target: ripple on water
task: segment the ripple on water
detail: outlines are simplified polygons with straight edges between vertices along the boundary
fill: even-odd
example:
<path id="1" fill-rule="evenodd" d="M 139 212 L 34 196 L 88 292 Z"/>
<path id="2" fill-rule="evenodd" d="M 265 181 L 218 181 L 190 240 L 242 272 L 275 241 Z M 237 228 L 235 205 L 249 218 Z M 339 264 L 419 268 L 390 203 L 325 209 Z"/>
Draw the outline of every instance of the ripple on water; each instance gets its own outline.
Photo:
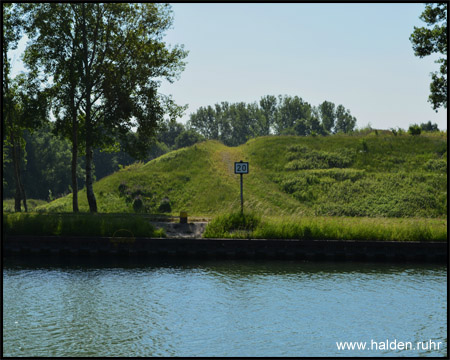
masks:
<path id="1" fill-rule="evenodd" d="M 4 268 L 3 339 L 5 355 L 12 356 L 343 356 L 336 348 L 336 341 L 384 341 L 388 339 L 400 341 L 425 341 L 430 339 L 444 342 L 444 349 L 439 352 L 421 352 L 420 355 L 442 355 L 446 353 L 447 343 L 446 267 L 372 264 L 231 261 L 186 265 L 97 268 L 88 267 L 20 268 Z M 387 353 L 386 354 L 414 356 L 418 353 Z M 383 355 L 369 352 L 362 355 Z M 348 353 L 351 357 L 361 353 Z"/>

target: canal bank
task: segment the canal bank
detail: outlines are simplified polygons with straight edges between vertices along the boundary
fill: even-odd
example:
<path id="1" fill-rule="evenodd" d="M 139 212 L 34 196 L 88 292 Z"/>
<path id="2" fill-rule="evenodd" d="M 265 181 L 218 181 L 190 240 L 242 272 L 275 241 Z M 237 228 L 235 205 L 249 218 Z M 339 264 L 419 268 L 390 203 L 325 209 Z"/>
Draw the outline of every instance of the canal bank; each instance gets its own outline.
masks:
<path id="1" fill-rule="evenodd" d="M 2 240 L 2 250 L 5 257 L 12 256 L 48 254 L 58 256 L 96 256 L 143 257 L 158 256 L 204 258 L 255 259 L 265 258 L 270 259 L 368 261 L 387 261 L 401 262 L 405 261 L 424 262 L 448 262 L 448 243 L 440 242 L 403 242 L 381 241 L 317 240 L 271 239 L 214 239 L 192 238 L 154 238 L 132 237 L 69 237 L 47 236 L 8 236 Z"/>

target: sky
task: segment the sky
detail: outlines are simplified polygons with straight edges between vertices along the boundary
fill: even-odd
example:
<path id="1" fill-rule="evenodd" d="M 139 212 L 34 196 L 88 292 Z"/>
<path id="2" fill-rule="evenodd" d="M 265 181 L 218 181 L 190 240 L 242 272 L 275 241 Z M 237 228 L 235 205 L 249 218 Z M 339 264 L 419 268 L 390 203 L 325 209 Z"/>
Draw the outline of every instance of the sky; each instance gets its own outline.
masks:
<path id="1" fill-rule="evenodd" d="M 164 39 L 169 45 L 182 44 L 189 53 L 186 68 L 174 83 L 162 82 L 159 92 L 172 96 L 178 105 L 188 105 L 185 115 L 178 121 L 185 123 L 198 108 L 222 102 L 258 102 L 264 95 L 283 95 L 298 96 L 315 107 L 325 100 L 344 105 L 357 119 L 357 128 L 363 128 L 369 125 L 375 129 L 408 128 L 411 124 L 431 121 L 438 124 L 439 130 L 447 129 L 447 109 L 441 108 L 436 114 L 428 101 L 430 80 L 430 73 L 438 70 L 437 56 L 421 58 L 415 56 L 409 38 L 415 26 L 421 27 L 425 25 L 419 18 L 426 5 L 418 3 L 315 3 L 172 3 L 174 20 L 172 28 L 168 30 Z M 21 69 L 19 55 L 26 41 L 22 41 L 17 52 L 13 53 L 14 63 L 13 74 Z"/>
<path id="2" fill-rule="evenodd" d="M 438 70 L 437 57 L 420 58 L 415 56 L 409 38 L 415 26 L 420 27 L 426 25 L 418 18 L 426 6 L 418 3 L 400 4 L 387 3 L 361 4 L 255 3 L 251 4 L 237 3 L 192 4 L 175 2 L 172 6 L 174 18 L 173 28 L 167 32 L 165 39 L 170 44 L 183 44 L 189 52 L 186 67 L 179 80 L 171 84 L 163 83 L 160 89 L 163 94 L 172 94 L 175 101 L 181 105 L 188 104 L 189 108 L 183 118 L 183 123 L 201 106 L 213 105 L 222 101 L 237 102 L 254 102 L 266 95 L 297 95 L 315 107 L 325 100 L 344 105 L 357 119 L 357 127 L 362 128 L 370 124 L 371 128 L 386 129 L 399 127 L 406 129 L 412 124 L 430 121 L 438 124 L 440 129 L 447 129 L 447 109 L 441 109 L 436 113 L 427 100 L 429 95 L 430 73 Z"/>

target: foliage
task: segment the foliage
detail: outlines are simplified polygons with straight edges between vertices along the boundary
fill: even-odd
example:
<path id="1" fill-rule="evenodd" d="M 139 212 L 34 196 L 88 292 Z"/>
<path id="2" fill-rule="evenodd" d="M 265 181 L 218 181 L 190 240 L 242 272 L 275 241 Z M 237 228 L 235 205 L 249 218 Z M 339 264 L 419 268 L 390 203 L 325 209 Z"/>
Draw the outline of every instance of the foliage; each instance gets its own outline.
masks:
<path id="1" fill-rule="evenodd" d="M 27 33 L 31 40 L 25 52 L 25 61 L 29 66 L 41 70 L 45 75 L 55 74 L 53 90 L 56 94 L 58 109 L 66 109 L 61 121 L 71 119 L 73 127 L 72 141 L 76 152 L 77 125 L 85 147 L 87 195 L 91 213 L 98 211 L 93 187 L 93 150 L 110 148 L 121 141 L 133 140 L 126 148 L 134 148 L 135 153 L 146 152 L 151 145 L 157 129 L 162 122 L 164 113 L 169 113 L 170 118 L 178 116 L 182 110 L 172 99 L 157 93 L 159 85 L 158 78 L 164 78 L 172 82 L 184 68 L 183 60 L 187 55 L 182 46 L 168 47 L 162 40 L 165 31 L 170 28 L 172 21 L 170 5 L 149 3 L 130 4 L 126 3 L 36 3 L 23 5 Z M 135 138 L 127 136 L 132 126 L 137 128 Z M 78 112 L 82 119 L 82 123 L 76 124 Z"/>
<path id="2" fill-rule="evenodd" d="M 411 124 L 408 130 L 409 133 L 414 136 L 422 134 L 421 133 L 421 127 L 419 125 L 415 124 L 412 125 Z"/>
<path id="3" fill-rule="evenodd" d="M 184 147 L 188 147 L 193 145 L 199 142 L 204 141 L 204 137 L 196 132 L 192 130 L 187 130 L 183 131 L 176 137 L 175 141 L 174 148 L 177 149 Z"/>
<path id="4" fill-rule="evenodd" d="M 331 102 L 327 101 L 324 101 L 323 103 L 319 105 L 318 109 L 320 113 L 323 125 L 326 131 L 331 132 L 334 127 L 336 119 L 336 113 L 335 104 Z"/>
<path id="5" fill-rule="evenodd" d="M 26 154 L 24 153 L 25 141 L 23 135 L 25 130 L 37 128 L 46 121 L 49 105 L 47 91 L 42 89 L 36 71 L 31 71 L 27 74 L 21 74 L 12 79 L 10 72 L 11 65 L 8 52 L 16 48 L 23 31 L 24 21 L 18 14 L 17 9 L 20 5 L 8 3 L 2 6 L 3 33 L 2 50 L 3 77 L 2 84 L 2 150 L 10 155 L 13 168 L 15 192 L 15 211 L 21 212 L 21 200 L 27 212 L 26 193 L 21 173 Z M 6 159 L 3 155 L 4 164 Z M 3 184 L 8 183 L 3 180 Z"/>
<path id="6" fill-rule="evenodd" d="M 410 37 L 415 55 L 421 58 L 437 53 L 443 56 L 435 61 L 439 65 L 439 71 L 435 72 L 431 74 L 432 80 L 430 87 L 430 93 L 428 101 L 432 104 L 433 109 L 436 110 L 442 106 L 447 109 L 447 3 L 428 3 L 419 18 L 426 23 L 426 27 L 414 27 L 414 30 Z"/>
<path id="7" fill-rule="evenodd" d="M 436 123 L 432 124 L 431 121 L 426 122 L 428 123 L 421 123 L 420 126 L 421 130 L 424 131 L 435 132 L 439 131 L 438 126 Z"/>
<path id="8" fill-rule="evenodd" d="M 346 109 L 341 105 L 338 105 L 336 109 L 336 120 L 334 132 L 337 133 L 341 132 L 346 133 L 352 132 L 356 124 L 356 118 L 351 115 L 350 110 Z"/>
<path id="9" fill-rule="evenodd" d="M 349 110 L 339 105 L 336 111 L 333 103 L 325 101 L 317 109 L 298 96 L 279 95 L 278 98 L 272 95 L 267 95 L 260 99 L 259 104 L 255 102 L 248 104 L 243 102 L 235 103 L 221 102 L 213 106 L 201 107 L 195 112 L 191 114 L 188 124 L 188 128 L 197 132 L 207 139 L 219 140 L 229 146 L 238 146 L 255 137 L 273 134 L 309 136 L 324 135 L 328 134 L 332 131 L 347 133 L 352 132 L 356 124 L 356 118 L 351 115 Z"/>
<path id="10" fill-rule="evenodd" d="M 31 213 L 29 214 L 3 214 L 4 233 L 8 235 L 27 235 L 40 236 L 44 235 L 61 236 L 104 236 L 111 237 L 121 230 L 125 230 L 134 236 L 149 237 L 165 237 L 165 232 L 161 229 L 157 230 L 152 226 L 147 218 L 136 215 L 116 214 L 43 214 Z"/>
<path id="11" fill-rule="evenodd" d="M 299 148 L 294 146 L 289 148 L 292 152 L 288 152 L 287 157 L 289 161 L 285 166 L 285 170 L 297 170 L 316 169 L 339 168 L 344 168 L 350 166 L 352 162 L 352 153 L 344 149 L 337 153 L 313 150 L 306 147 Z"/>

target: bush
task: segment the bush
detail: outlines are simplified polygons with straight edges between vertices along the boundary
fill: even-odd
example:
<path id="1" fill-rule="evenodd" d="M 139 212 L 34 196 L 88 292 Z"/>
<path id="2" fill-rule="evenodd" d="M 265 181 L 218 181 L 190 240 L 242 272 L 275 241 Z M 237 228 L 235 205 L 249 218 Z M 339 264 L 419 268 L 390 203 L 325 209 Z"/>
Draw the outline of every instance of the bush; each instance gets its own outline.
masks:
<path id="1" fill-rule="evenodd" d="M 408 131 L 411 135 L 416 136 L 421 134 L 421 127 L 419 125 L 415 124 L 410 126 Z"/>
<path id="2" fill-rule="evenodd" d="M 363 152 L 367 153 L 369 151 L 367 143 L 365 139 L 362 139 L 360 143 L 361 143 L 362 149 Z"/>
<path id="3" fill-rule="evenodd" d="M 330 152 L 311 150 L 305 150 L 303 149 L 296 152 L 291 152 L 287 154 L 287 160 L 292 160 L 285 165 L 285 170 L 300 170 L 317 169 L 340 168 L 344 168 L 350 166 L 353 161 L 351 152 L 347 150 L 343 150 L 340 152 Z"/>
<path id="4" fill-rule="evenodd" d="M 144 209 L 144 204 L 141 196 L 139 194 L 133 201 L 133 208 L 135 212 L 142 212 Z"/>
<path id="5" fill-rule="evenodd" d="M 162 199 L 158 208 L 158 211 L 164 213 L 169 213 L 172 211 L 171 206 L 170 199 L 166 197 Z"/>
<path id="6" fill-rule="evenodd" d="M 429 171 L 434 171 L 447 173 L 447 161 L 443 159 L 430 159 L 424 164 L 424 168 Z"/>
<path id="7" fill-rule="evenodd" d="M 121 195 L 125 195 L 124 194 L 128 187 L 127 187 L 126 183 L 122 182 L 118 187 L 119 192 Z"/>

